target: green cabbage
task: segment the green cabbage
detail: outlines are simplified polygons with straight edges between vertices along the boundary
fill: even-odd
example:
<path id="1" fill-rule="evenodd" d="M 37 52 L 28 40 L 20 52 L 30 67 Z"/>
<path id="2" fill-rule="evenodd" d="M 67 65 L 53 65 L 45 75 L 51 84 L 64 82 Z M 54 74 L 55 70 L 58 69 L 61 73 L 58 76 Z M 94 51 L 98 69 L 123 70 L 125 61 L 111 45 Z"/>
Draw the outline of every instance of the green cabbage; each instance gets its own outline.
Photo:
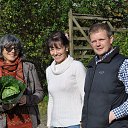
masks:
<path id="1" fill-rule="evenodd" d="M 6 98 L 14 95 L 20 93 L 20 89 L 19 86 L 8 86 L 10 87 L 5 87 L 2 93 L 2 99 L 5 99 Z"/>
<path id="2" fill-rule="evenodd" d="M 20 81 L 11 76 L 2 76 L 0 80 L 0 102 L 3 103 L 7 104 L 10 103 L 17 103 L 19 99 L 20 99 L 23 94 L 24 90 L 25 92 L 26 85 Z"/>

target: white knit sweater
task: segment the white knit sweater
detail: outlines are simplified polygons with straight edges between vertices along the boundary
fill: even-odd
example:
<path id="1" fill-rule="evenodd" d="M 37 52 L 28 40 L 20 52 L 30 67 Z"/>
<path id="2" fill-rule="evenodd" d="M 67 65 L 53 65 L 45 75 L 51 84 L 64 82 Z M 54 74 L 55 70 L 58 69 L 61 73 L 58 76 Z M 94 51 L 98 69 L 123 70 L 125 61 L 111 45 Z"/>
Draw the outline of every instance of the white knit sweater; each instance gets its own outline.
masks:
<path id="1" fill-rule="evenodd" d="M 49 99 L 48 104 L 48 115 L 47 126 L 60 127 L 66 127 L 68 126 L 80 124 L 81 119 L 81 115 L 83 103 L 84 95 L 84 85 L 86 73 L 86 70 L 84 66 L 81 62 L 74 60 L 71 56 L 67 56 L 69 57 L 61 63 L 56 65 L 54 60 L 52 63 L 46 70 L 46 76 L 48 84 Z"/>

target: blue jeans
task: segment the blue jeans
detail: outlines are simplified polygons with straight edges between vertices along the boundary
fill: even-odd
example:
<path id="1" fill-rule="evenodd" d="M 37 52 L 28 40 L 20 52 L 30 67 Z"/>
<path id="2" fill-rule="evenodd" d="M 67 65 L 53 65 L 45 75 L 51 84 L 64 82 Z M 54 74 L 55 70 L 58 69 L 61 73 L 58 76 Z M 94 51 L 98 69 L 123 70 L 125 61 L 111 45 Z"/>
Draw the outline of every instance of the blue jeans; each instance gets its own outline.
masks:
<path id="1" fill-rule="evenodd" d="M 52 127 L 55 128 L 80 128 L 80 125 L 70 125 L 72 126 L 64 127 Z"/>
<path id="2" fill-rule="evenodd" d="M 71 125 L 73 126 L 69 126 L 66 128 L 80 128 L 80 125 Z"/>

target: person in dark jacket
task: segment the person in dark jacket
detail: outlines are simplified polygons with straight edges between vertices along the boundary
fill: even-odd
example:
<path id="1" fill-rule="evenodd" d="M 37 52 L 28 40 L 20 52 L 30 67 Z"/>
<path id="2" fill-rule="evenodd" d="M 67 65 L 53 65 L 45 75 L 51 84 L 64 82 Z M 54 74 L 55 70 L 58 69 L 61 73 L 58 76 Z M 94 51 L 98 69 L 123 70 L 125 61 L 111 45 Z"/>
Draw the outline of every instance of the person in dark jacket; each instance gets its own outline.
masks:
<path id="1" fill-rule="evenodd" d="M 39 81 L 35 66 L 31 63 L 29 62 L 23 61 L 23 52 L 21 44 L 21 42 L 16 36 L 8 34 L 8 35 L 3 36 L 0 41 L 0 77 L 5 76 L 11 76 L 18 80 L 22 82 L 26 85 L 26 89 L 24 92 L 24 93 L 20 99 L 14 104 L 1 104 L 0 111 L 0 116 L 4 118 L 5 119 L 7 123 L 2 122 L 2 124 L 0 121 L 0 127 L 3 128 L 37 128 L 40 123 L 40 118 L 39 114 L 38 103 L 42 100 L 44 95 L 42 87 Z M 8 125 L 3 125 L 6 124 Z"/>
<path id="2" fill-rule="evenodd" d="M 128 128 L 128 59 L 124 56 L 119 53 L 119 47 L 115 46 L 115 47 L 112 46 L 113 40 L 113 34 L 110 28 L 107 23 L 96 23 L 91 26 L 89 32 L 90 44 L 96 55 L 94 57 L 90 62 L 88 65 L 87 73 L 85 83 L 85 92 L 84 103 L 82 113 L 82 127 L 85 128 Z"/>

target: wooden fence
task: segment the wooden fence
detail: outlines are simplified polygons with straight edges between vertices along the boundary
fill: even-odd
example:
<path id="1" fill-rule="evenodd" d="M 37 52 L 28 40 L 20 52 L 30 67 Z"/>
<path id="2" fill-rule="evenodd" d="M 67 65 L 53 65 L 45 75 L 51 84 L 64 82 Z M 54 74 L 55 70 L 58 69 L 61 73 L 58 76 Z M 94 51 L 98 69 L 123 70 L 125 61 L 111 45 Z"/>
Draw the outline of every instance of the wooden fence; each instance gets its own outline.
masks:
<path id="1" fill-rule="evenodd" d="M 80 14 L 76 13 L 72 13 L 72 10 L 70 10 L 69 13 L 69 32 L 70 48 L 70 55 L 77 59 L 83 59 L 92 57 L 94 55 L 93 51 L 90 46 L 89 43 L 90 40 L 89 39 L 87 35 L 87 32 L 91 24 L 95 23 L 96 22 L 104 22 L 108 23 L 108 24 L 112 30 L 112 31 L 117 32 L 128 32 L 128 27 L 127 29 L 125 28 L 116 28 L 110 23 L 114 21 L 115 22 L 121 22 L 121 19 L 116 19 L 111 17 L 107 18 L 103 18 L 103 17 L 96 15 Z"/>

